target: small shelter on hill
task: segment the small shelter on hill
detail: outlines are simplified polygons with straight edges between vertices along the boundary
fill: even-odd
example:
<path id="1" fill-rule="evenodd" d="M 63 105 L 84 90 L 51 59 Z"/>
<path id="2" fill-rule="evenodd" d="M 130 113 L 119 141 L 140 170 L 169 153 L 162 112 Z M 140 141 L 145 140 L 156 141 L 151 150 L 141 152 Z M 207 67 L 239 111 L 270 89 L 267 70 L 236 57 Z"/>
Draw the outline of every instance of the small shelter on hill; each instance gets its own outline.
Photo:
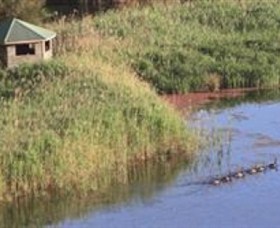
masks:
<path id="1" fill-rule="evenodd" d="M 3 66 L 8 68 L 16 66 L 22 63 L 31 63 L 51 58 L 53 54 L 52 48 L 53 44 L 52 40 L 56 37 L 56 33 L 51 31 L 34 25 L 23 21 L 18 19 L 9 19 L 0 23 L 0 60 Z"/>

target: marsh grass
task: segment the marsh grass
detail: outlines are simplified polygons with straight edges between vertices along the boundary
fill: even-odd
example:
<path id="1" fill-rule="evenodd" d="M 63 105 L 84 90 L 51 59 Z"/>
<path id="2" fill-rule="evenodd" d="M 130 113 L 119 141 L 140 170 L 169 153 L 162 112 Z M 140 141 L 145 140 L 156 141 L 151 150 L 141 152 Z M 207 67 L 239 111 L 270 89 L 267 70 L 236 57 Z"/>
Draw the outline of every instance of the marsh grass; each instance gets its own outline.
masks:
<path id="1" fill-rule="evenodd" d="M 280 64 L 278 55 L 279 21 L 280 9 L 276 1 L 258 3 L 244 0 L 242 5 L 234 1 L 218 1 L 212 2 L 199 0 L 189 4 L 161 4 L 144 7 L 128 8 L 118 11 L 110 11 L 94 18 L 86 17 L 79 21 L 62 20 L 46 25 L 59 33 L 55 43 L 55 61 L 33 65 L 25 65 L 13 70 L 0 72 L 1 113 L 0 118 L 0 195 L 7 199 L 29 194 L 39 194 L 56 190 L 67 192 L 75 190 L 81 195 L 90 191 L 101 191 L 109 188 L 114 183 L 128 183 L 131 176 L 130 167 L 151 159 L 163 162 L 170 157 L 180 154 L 190 155 L 197 147 L 196 139 L 177 113 L 159 98 L 156 92 L 164 93 L 185 92 L 195 90 L 216 90 L 220 88 L 279 86 Z"/>
<path id="2" fill-rule="evenodd" d="M 0 70 L 0 97 L 5 100 L 6 99 L 18 99 L 19 97 L 28 95 L 31 96 L 36 90 L 39 85 L 59 79 L 66 77 L 70 72 L 70 71 L 65 64 L 57 59 L 50 61 L 47 64 L 43 63 L 39 63 L 31 65 L 25 64 L 20 65 L 19 67 L 6 70 Z"/>
<path id="3" fill-rule="evenodd" d="M 148 162 L 133 168 L 130 172 L 130 179 L 129 183 L 120 185 L 116 184 L 111 184 L 109 191 L 99 191 L 84 197 L 75 194 L 71 194 L 64 192 L 57 192 L 53 195 L 51 201 L 49 197 L 44 197 L 32 198 L 32 200 L 23 198 L 17 201 L 16 205 L 7 203 L 0 205 L 0 222 L 4 227 L 15 228 L 25 226 L 34 226 L 39 227 L 52 225 L 52 226 L 56 227 L 60 226 L 61 220 L 82 218 L 87 214 L 102 209 L 108 205 L 113 206 L 118 204 L 129 203 L 132 199 L 139 198 L 146 200 L 150 200 L 157 194 L 172 184 L 180 172 L 189 166 L 187 161 L 178 157 L 173 160 L 175 161 L 163 162 Z M 138 191 L 134 191 L 136 187 Z"/>
<path id="4" fill-rule="evenodd" d="M 166 104 L 147 83 L 138 79 L 133 71 L 120 56 L 119 48 L 124 46 L 120 40 L 112 38 L 101 39 L 99 34 L 94 30 L 91 17 L 80 21 L 62 21 L 48 25 L 57 31 L 59 35 L 56 41 L 55 60 L 49 62 L 32 65 L 23 65 L 18 68 L 1 72 L 0 130 L 0 194 L 2 198 L 7 200 L 27 195 L 36 195 L 54 191 L 71 192 L 76 192 L 80 195 L 93 191 L 102 191 L 116 183 L 128 183 L 131 167 L 150 159 L 162 162 L 169 157 L 175 156 L 179 154 L 190 155 L 196 146 L 194 138 L 186 128 L 178 113 Z"/>
<path id="5" fill-rule="evenodd" d="M 209 80 L 204 79 L 214 74 L 221 76 L 219 87 L 224 88 L 251 87 L 264 87 L 279 86 L 280 64 L 280 59 L 278 55 L 279 45 L 280 8 L 277 0 L 265 1 L 236 1 L 232 0 L 226 1 L 208 1 L 198 0 L 188 4 L 172 3 L 167 5 L 159 4 L 142 8 L 127 8 L 120 12 L 112 11 L 94 18 L 94 24 L 96 29 L 105 36 L 120 39 L 126 44 L 126 48 L 120 50 L 120 57 L 126 60 L 133 68 L 141 78 L 150 83 L 161 93 L 180 93 L 191 91 L 204 90 Z"/>
<path id="6" fill-rule="evenodd" d="M 36 93 L 31 96 L 26 94 L 16 100 L 1 102 L 1 112 L 0 121 L 1 131 L 0 135 L 1 155 L 1 178 L 3 189 L 0 190 L 9 196 L 19 196 L 23 194 L 40 192 L 47 189 L 82 190 L 98 190 L 110 185 L 111 181 L 126 182 L 128 177 L 127 168 L 135 161 L 141 162 L 153 157 L 159 153 L 163 154 L 168 153 L 175 154 L 187 150 L 187 142 L 190 138 L 186 134 L 184 127 L 175 112 L 162 103 L 153 93 L 143 95 L 135 93 L 132 89 L 126 86 L 108 84 L 102 80 L 100 75 L 92 73 L 82 74 L 78 76 L 74 73 L 65 79 L 47 83 L 38 87 Z"/>

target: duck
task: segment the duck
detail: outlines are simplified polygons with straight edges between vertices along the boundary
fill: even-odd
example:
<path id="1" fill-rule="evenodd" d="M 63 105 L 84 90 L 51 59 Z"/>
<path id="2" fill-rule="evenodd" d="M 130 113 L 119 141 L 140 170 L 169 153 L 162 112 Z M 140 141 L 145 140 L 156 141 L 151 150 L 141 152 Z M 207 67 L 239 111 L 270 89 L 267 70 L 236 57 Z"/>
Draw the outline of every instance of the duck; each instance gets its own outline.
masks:
<path id="1" fill-rule="evenodd" d="M 212 179 L 211 184 L 216 186 L 221 184 L 221 180 L 217 178 L 213 180 Z"/>
<path id="2" fill-rule="evenodd" d="M 264 172 L 266 169 L 267 168 L 263 165 L 258 165 L 254 168 L 256 168 L 257 172 Z"/>
<path id="3" fill-rule="evenodd" d="M 268 168 L 273 169 L 277 169 L 277 159 L 275 158 L 273 163 L 270 163 L 268 166 Z"/>
<path id="4" fill-rule="evenodd" d="M 256 167 L 252 167 L 251 169 L 247 170 L 247 173 L 252 175 L 257 173 L 258 172 Z"/>
<path id="5" fill-rule="evenodd" d="M 225 176 L 221 178 L 221 182 L 226 183 L 233 181 L 231 180 L 233 179 L 229 176 Z"/>
<path id="6" fill-rule="evenodd" d="M 237 172 L 233 175 L 233 177 L 238 178 L 244 178 L 245 176 L 245 172 L 242 170 Z"/>

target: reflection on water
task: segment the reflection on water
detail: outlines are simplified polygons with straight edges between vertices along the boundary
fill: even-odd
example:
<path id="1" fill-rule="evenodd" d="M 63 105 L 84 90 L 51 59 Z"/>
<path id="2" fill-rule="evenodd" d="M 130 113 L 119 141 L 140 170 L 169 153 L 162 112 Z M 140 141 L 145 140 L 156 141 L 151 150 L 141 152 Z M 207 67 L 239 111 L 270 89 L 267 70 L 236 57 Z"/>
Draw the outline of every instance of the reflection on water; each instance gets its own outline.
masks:
<path id="1" fill-rule="evenodd" d="M 177 159 L 175 158 L 166 163 L 147 163 L 131 170 L 130 177 L 130 181 L 129 185 L 121 185 L 112 186 L 109 191 L 90 194 L 89 196 L 65 195 L 59 194 L 48 197 L 24 200 L 18 202 L 0 206 L 0 223 L 5 227 L 14 228 L 12 227 L 32 226 L 36 227 L 46 225 L 55 225 L 60 221 L 65 219 L 82 218 L 89 213 L 107 208 L 111 208 L 118 207 L 132 201 L 136 202 L 141 201 L 141 202 L 150 201 L 155 194 L 166 188 L 173 183 L 180 170 L 189 168 L 187 159 Z"/>
<path id="2" fill-rule="evenodd" d="M 280 91 L 266 91 L 251 92 L 239 98 L 216 101 L 196 111 L 191 117 L 191 126 L 198 134 L 203 135 L 207 146 L 189 163 L 186 158 L 177 158 L 163 163 L 147 163 L 131 170 L 129 177 L 130 185 L 112 185 L 109 190 L 85 196 L 57 195 L 40 199 L 31 199 L 0 207 L 0 224 L 4 227 L 38 227 L 42 226 L 75 227 L 185 227 L 187 223 L 189 227 L 262 227 L 267 225 L 276 226 L 280 221 L 277 214 L 280 197 L 280 175 L 276 172 L 269 172 L 255 176 L 249 176 L 225 186 L 217 187 L 202 184 L 211 177 L 223 175 L 241 168 L 247 168 L 256 164 L 267 164 L 280 155 L 280 121 L 277 117 L 280 112 Z"/>

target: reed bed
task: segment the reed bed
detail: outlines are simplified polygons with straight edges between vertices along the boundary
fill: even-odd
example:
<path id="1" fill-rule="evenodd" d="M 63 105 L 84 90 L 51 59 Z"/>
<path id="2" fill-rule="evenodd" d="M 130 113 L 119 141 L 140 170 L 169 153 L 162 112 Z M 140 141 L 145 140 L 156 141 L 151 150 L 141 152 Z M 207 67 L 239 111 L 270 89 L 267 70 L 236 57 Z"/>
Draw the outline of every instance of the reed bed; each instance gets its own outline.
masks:
<path id="1" fill-rule="evenodd" d="M 265 1 L 208 1 L 199 0 L 189 3 L 154 4 L 144 7 L 126 8 L 120 11 L 113 10 L 94 17 L 86 17 L 79 21 L 63 19 L 46 25 L 57 31 L 54 61 L 32 65 L 23 65 L 16 69 L 0 72 L 0 130 L 0 195 L 4 200 L 25 195 L 46 193 L 57 190 L 65 192 L 75 191 L 82 194 L 92 191 L 102 191 L 117 183 L 129 183 L 130 167 L 150 159 L 162 161 L 179 154 L 190 155 L 197 147 L 197 141 L 178 113 L 166 104 L 157 94 L 204 90 L 218 90 L 222 88 L 279 86 L 280 64 L 278 55 L 279 45 L 279 23 L 280 8 L 277 0 Z"/>
<path id="2" fill-rule="evenodd" d="M 119 39 L 126 43 L 126 48 L 120 51 L 120 57 L 124 58 L 137 73 L 139 77 L 152 84 L 159 93 L 180 93 L 201 90 L 218 90 L 222 88 L 253 87 L 266 87 L 279 86 L 280 60 L 278 53 L 279 49 L 280 6 L 278 0 L 264 1 L 253 1 L 245 0 L 241 1 L 229 0 L 208 1 L 199 0 L 183 3 L 158 4 L 141 8 L 126 8 L 120 12 L 113 10 L 105 14 L 94 18 L 94 26 L 102 35 Z"/>
<path id="3" fill-rule="evenodd" d="M 108 188 L 113 184 L 128 183 L 131 167 L 150 159 L 162 161 L 178 154 L 190 155 L 196 146 L 194 138 L 177 112 L 167 105 L 146 82 L 139 80 L 133 71 L 119 55 L 117 49 L 124 44 L 118 40 L 113 38 L 101 39 L 100 35 L 94 30 L 92 18 L 86 18 L 81 21 L 61 21 L 48 25 L 57 31 L 59 35 L 56 41 L 56 56 L 53 61 L 31 65 L 22 65 L 18 68 L 0 71 L 0 111 L 0 199 L 9 200 L 22 196 L 58 192 L 76 192 L 79 196 L 94 191 L 98 192 Z"/>

